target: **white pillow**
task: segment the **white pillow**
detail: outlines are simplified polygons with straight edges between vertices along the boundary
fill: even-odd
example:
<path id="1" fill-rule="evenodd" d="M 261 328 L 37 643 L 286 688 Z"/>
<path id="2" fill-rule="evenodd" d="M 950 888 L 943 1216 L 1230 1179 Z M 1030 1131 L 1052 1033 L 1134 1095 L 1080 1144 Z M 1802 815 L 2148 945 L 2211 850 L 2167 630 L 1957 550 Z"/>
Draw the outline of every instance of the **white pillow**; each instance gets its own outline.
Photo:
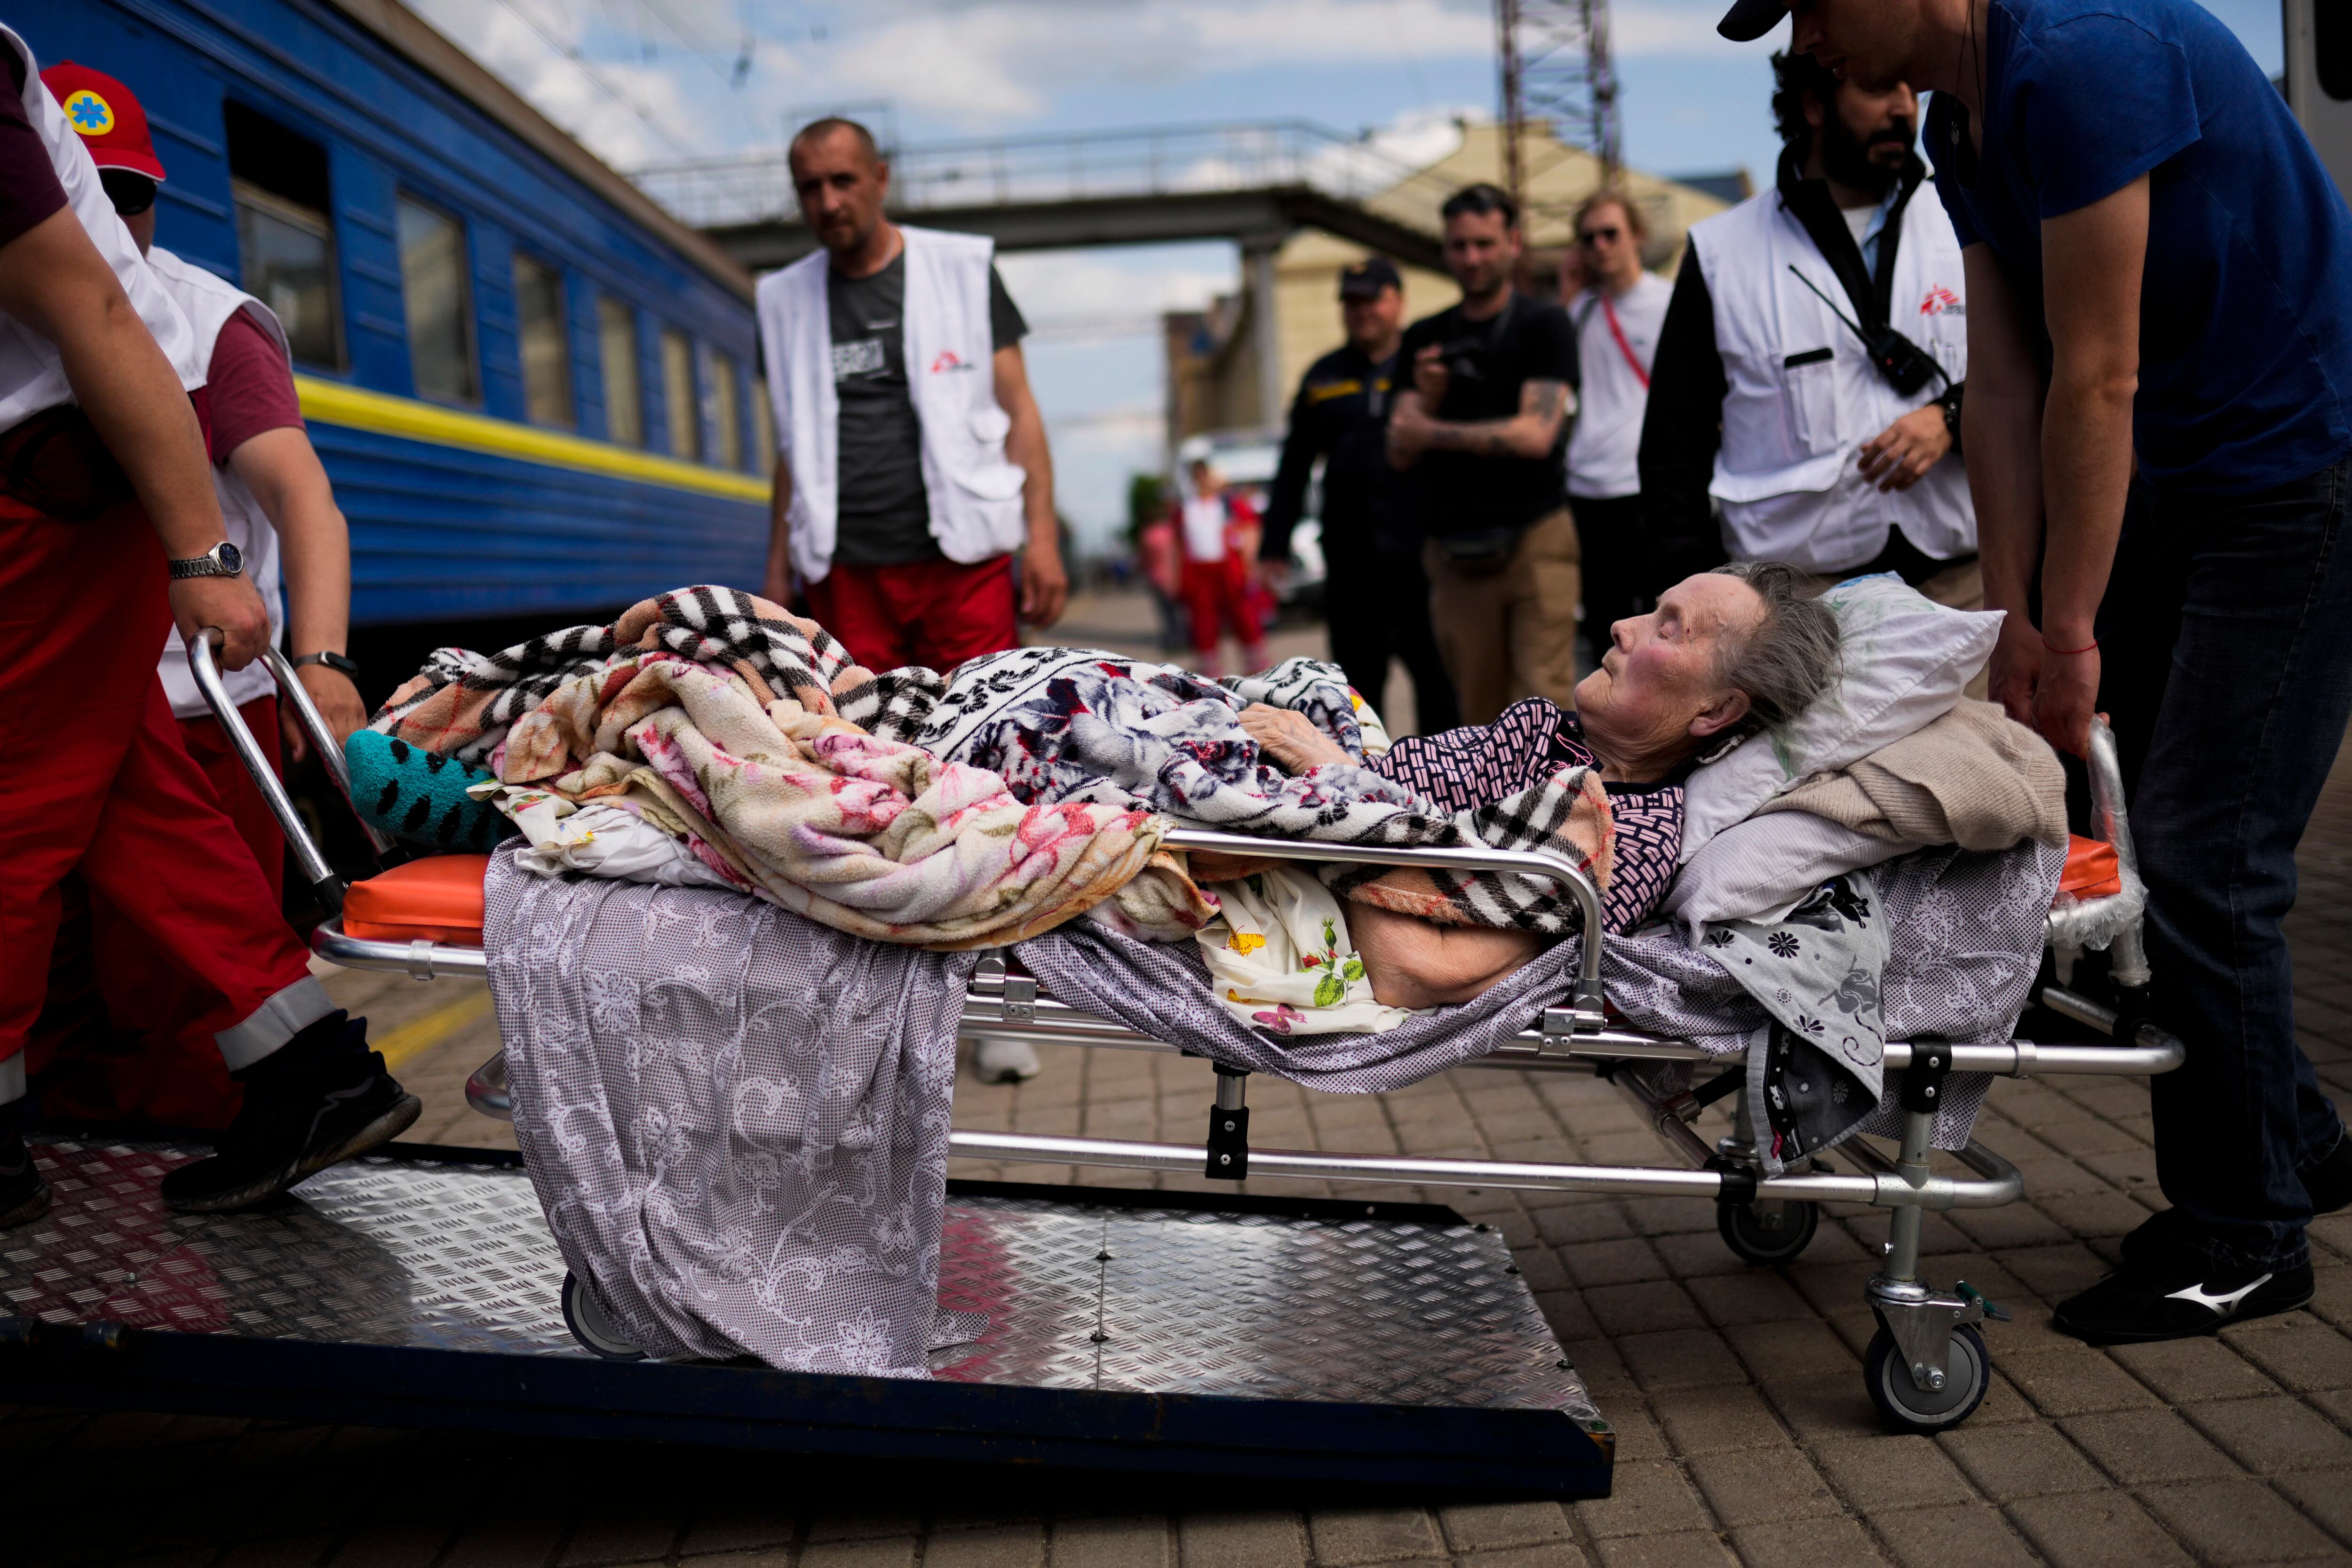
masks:
<path id="1" fill-rule="evenodd" d="M 1753 734 L 1728 754 L 1695 770 L 1688 782 L 1681 860 L 1685 863 L 1714 837 L 1812 774 L 1838 770 L 1909 734 L 1951 710 L 1989 658 L 2003 618 L 2001 612 L 1966 612 L 1937 605 L 1890 573 L 1842 582 L 1822 596 L 1838 616 L 1842 635 L 1842 674 L 1828 691 L 1791 723 Z"/>
<path id="2" fill-rule="evenodd" d="M 1706 924 L 1736 921 L 1764 921 L 1778 917 L 1835 876 L 1891 859 L 1917 847 L 1874 838 L 1809 812 L 1790 810 L 1753 817 L 1727 827 L 1681 868 L 1660 905 L 1660 912 L 1685 926 L 1695 947 Z"/>

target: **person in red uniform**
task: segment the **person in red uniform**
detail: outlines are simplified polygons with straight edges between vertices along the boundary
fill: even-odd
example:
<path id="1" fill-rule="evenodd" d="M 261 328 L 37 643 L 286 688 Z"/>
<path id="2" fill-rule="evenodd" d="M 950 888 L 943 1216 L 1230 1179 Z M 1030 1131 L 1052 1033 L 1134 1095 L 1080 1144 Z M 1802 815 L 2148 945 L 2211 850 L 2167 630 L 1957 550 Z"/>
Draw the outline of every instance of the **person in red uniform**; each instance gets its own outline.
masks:
<path id="1" fill-rule="evenodd" d="M 1171 508 L 1181 542 L 1183 597 L 1189 608 L 1192 647 L 1199 671 L 1213 677 L 1220 673 L 1222 636 L 1228 627 L 1241 646 L 1243 673 L 1255 673 L 1267 667 L 1265 645 L 1265 601 L 1258 570 L 1261 520 L 1246 498 L 1229 492 L 1223 478 L 1206 459 L 1196 458 L 1188 466 L 1189 488 Z"/>
<path id="2" fill-rule="evenodd" d="M 204 1213 L 251 1206 L 329 1164 L 380 1145 L 412 1123 L 420 1109 L 366 1046 L 364 1021 L 348 1019 L 318 985 L 258 868 L 181 742 L 154 662 L 168 630 L 219 629 L 226 668 L 248 665 L 269 637 L 268 613 L 227 536 L 190 391 L 203 383 L 191 326 L 139 255 L 72 123 L 105 123 L 116 112 L 101 93 L 78 89 L 64 105 L 39 82 L 29 47 L 0 26 L 0 312 L 11 330 L 0 335 L 0 1228 L 37 1219 L 49 1199 L 38 1160 L 22 1140 L 29 1112 L 22 1050 L 47 996 L 48 961 L 69 876 L 121 910 L 201 985 L 197 1017 L 244 1088 L 244 1106 L 211 1156 L 169 1172 L 162 1194 L 175 1208 Z"/>
<path id="3" fill-rule="evenodd" d="M 110 112 L 67 122 L 80 136 L 113 205 L 169 296 L 189 320 L 206 374 L 209 448 L 226 531 L 270 615 L 272 641 L 288 633 L 299 679 L 339 740 L 366 721 L 346 656 L 350 573 L 349 532 L 324 470 L 304 431 L 284 328 L 266 304 L 155 243 L 157 185 L 166 178 L 136 94 L 116 78 L 68 60 L 44 69 L 40 77 L 61 105 L 92 93 Z M 82 919 L 70 912 L 58 935 L 47 1015 L 26 1054 L 50 1116 L 94 1123 L 141 1122 L 216 1131 L 232 1121 L 242 1098 L 210 1036 L 190 1026 L 201 982 L 177 968 L 123 911 L 100 900 Z M 195 687 L 175 630 L 157 667 L 182 737 L 277 897 L 282 891 L 285 844 L 273 815 Z M 259 662 L 223 679 L 273 769 L 280 769 L 279 731 L 298 760 L 309 747 Z M 77 878 L 66 892 L 69 910 L 89 900 Z"/>

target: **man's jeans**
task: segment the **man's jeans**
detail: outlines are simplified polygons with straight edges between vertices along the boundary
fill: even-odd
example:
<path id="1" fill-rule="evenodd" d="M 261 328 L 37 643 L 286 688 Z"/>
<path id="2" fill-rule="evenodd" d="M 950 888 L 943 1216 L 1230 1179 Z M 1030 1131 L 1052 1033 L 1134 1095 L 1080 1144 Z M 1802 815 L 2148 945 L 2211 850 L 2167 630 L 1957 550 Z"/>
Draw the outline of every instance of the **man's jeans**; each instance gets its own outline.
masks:
<path id="1" fill-rule="evenodd" d="M 2146 1224 L 2125 1244 L 2127 1261 L 2262 1269 L 2301 1265 L 2311 1206 L 2296 1168 L 2326 1154 L 2344 1131 L 2294 1037 L 2290 957 L 2280 922 L 2295 900 L 2297 846 L 2339 750 L 2352 707 L 2352 539 L 2347 539 L 2349 461 L 2268 492 L 2221 500 L 2168 496 L 2136 482 L 2113 584 L 2102 609 L 2103 704 L 2114 715 L 2127 764 L 2137 763 L 2130 822 L 2152 900 L 2147 928 L 2154 1017 L 2186 1041 L 2187 1064 L 2152 1081 L 2158 1179 L 2173 1210 Z"/>

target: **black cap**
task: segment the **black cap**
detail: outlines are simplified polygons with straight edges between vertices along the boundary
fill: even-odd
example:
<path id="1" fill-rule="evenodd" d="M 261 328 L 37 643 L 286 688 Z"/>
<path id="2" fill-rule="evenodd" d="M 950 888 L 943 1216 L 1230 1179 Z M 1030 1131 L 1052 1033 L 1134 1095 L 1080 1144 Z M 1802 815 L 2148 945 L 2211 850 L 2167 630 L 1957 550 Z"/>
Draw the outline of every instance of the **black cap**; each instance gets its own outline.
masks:
<path id="1" fill-rule="evenodd" d="M 1342 300 L 1376 298 L 1383 289 L 1392 288 L 1402 290 L 1402 279 L 1395 267 L 1384 258 L 1375 255 L 1353 264 L 1341 270 L 1339 293 Z"/>
<path id="2" fill-rule="evenodd" d="M 1788 0 L 1736 0 L 1717 26 L 1718 33 L 1728 40 L 1744 43 L 1757 40 L 1771 31 L 1789 12 Z"/>

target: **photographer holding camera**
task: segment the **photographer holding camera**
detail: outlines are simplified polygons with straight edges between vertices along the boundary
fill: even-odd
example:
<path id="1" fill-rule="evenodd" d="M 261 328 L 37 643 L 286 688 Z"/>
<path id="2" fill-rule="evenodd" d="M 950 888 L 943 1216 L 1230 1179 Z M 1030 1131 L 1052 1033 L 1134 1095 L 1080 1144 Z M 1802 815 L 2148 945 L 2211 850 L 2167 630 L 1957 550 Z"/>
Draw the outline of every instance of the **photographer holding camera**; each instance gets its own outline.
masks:
<path id="1" fill-rule="evenodd" d="M 1918 100 L 1904 83 L 1874 89 L 1840 79 L 1808 54 L 1775 55 L 1773 110 L 1785 143 L 1775 186 L 1693 226 L 1655 353 L 1638 463 L 1654 586 L 1670 584 L 1724 558 L 1784 561 L 1830 582 L 1892 570 L 1937 603 L 1972 610 L 1983 605 L 1975 517 L 1956 441 L 1967 363 L 1965 287 L 1958 241 L 1913 148 Z M 1721 503 L 1720 539 L 1709 499 Z"/>
<path id="2" fill-rule="evenodd" d="M 1510 702 L 1533 695 L 1571 706 L 1580 577 L 1578 539 L 1566 499 L 1564 451 L 1580 373 L 1574 329 L 1560 306 L 1517 293 L 1511 282 L 1524 247 L 1516 204 L 1496 185 L 1479 184 L 1457 192 L 1444 205 L 1445 264 L 1464 293 L 1460 304 L 1415 323 L 1404 335 L 1399 355 L 1412 379 L 1395 399 L 1387 431 L 1387 455 L 1393 468 L 1417 470 L 1423 510 L 1432 616 L 1441 654 L 1459 696 L 1464 723 L 1490 724 Z"/>

